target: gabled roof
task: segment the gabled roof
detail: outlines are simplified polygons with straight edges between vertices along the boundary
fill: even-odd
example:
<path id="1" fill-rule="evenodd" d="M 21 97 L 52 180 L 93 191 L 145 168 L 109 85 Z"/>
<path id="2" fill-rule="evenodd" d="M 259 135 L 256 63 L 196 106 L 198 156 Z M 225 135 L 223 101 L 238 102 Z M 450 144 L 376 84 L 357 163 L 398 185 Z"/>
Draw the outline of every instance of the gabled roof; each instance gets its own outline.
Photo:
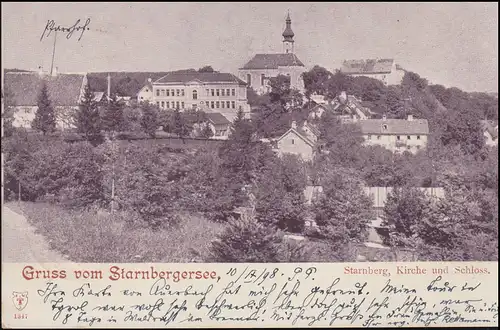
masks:
<path id="1" fill-rule="evenodd" d="M 207 113 L 205 114 L 208 121 L 215 125 L 230 125 L 231 123 L 225 116 L 220 113 L 216 112 L 212 112 L 214 113 Z"/>
<path id="2" fill-rule="evenodd" d="M 377 134 L 381 135 L 388 134 L 401 134 L 399 135 L 416 134 L 425 135 L 429 134 L 429 130 L 428 123 L 426 119 L 415 119 L 411 120 L 397 119 L 366 119 L 358 122 L 361 128 L 362 133 L 367 134 Z"/>
<path id="3" fill-rule="evenodd" d="M 185 84 L 196 80 L 202 83 L 235 83 L 241 85 L 246 85 L 246 83 L 232 74 L 228 73 L 214 72 L 199 72 L 195 71 L 193 72 L 173 72 L 169 73 L 157 80 L 152 83 L 154 84 L 170 84 L 178 83 Z"/>
<path id="4" fill-rule="evenodd" d="M 74 106 L 78 105 L 79 100 L 84 81 L 85 74 L 57 74 L 57 76 L 41 75 L 36 72 L 9 72 L 5 74 L 4 83 L 6 88 L 10 90 L 13 96 L 13 101 L 16 106 L 37 106 L 37 98 L 44 81 L 46 83 L 49 93 L 49 97 L 53 106 Z"/>
<path id="5" fill-rule="evenodd" d="M 392 71 L 392 67 L 394 63 L 394 59 L 369 59 L 365 60 L 345 60 L 342 65 L 341 72 L 348 74 L 366 74 L 385 73 L 389 73 Z"/>
<path id="6" fill-rule="evenodd" d="M 293 134 L 297 136 L 303 140 L 312 147 L 316 146 L 314 145 L 316 144 L 312 141 L 306 136 L 298 130 L 293 128 L 290 128 L 289 130 L 285 132 L 282 136 L 277 139 L 276 142 L 278 142 L 288 135 L 291 134 Z"/>
<path id="7" fill-rule="evenodd" d="M 257 54 L 248 62 L 240 69 L 278 69 L 278 67 L 296 66 L 300 66 L 304 67 L 304 65 L 298 58 L 295 54 L 291 53 L 285 53 L 281 54 Z"/>
<path id="8" fill-rule="evenodd" d="M 497 129 L 494 128 L 498 126 L 498 122 L 497 122 L 490 120 L 481 120 L 481 124 L 484 131 L 489 133 L 494 141 L 498 136 L 498 132 Z"/>

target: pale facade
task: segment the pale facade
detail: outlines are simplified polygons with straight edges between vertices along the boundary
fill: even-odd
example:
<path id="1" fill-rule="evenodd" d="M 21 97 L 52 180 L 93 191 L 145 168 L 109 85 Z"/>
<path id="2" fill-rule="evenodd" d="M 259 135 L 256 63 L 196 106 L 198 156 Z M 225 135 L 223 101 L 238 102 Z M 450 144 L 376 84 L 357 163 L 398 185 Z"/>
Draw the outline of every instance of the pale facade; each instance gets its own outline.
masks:
<path id="1" fill-rule="evenodd" d="M 371 59 L 369 60 L 348 60 L 343 63 L 341 71 L 345 74 L 355 77 L 363 76 L 379 80 L 385 84 L 383 85 L 400 85 L 406 71 L 395 63 L 394 59 Z"/>
<path id="2" fill-rule="evenodd" d="M 278 155 L 289 154 L 297 155 L 306 161 L 312 161 L 314 157 L 316 148 L 316 143 L 318 139 L 316 130 L 305 122 L 298 130 L 296 123 L 293 121 L 291 128 L 278 139 L 276 141 L 276 150 Z"/>
<path id="3" fill-rule="evenodd" d="M 491 133 L 487 131 L 484 131 L 485 140 L 485 144 L 488 146 L 497 146 L 498 144 L 498 139 L 493 137 Z"/>
<path id="4" fill-rule="evenodd" d="M 395 153 L 401 153 L 406 151 L 412 153 L 416 153 L 427 146 L 429 130 L 427 120 L 423 119 L 414 119 L 411 115 L 407 120 L 401 119 L 372 119 L 362 120 L 358 122 L 361 128 L 364 139 L 364 144 L 368 146 L 381 146 Z"/>

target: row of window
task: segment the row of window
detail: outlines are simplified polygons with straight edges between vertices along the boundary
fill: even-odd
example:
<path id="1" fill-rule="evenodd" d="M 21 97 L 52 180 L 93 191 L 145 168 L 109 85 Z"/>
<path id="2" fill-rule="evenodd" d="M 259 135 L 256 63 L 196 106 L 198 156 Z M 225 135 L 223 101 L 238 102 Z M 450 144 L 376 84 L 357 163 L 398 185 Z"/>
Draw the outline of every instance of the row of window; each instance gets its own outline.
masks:
<path id="1" fill-rule="evenodd" d="M 185 104 L 184 102 L 174 101 L 171 102 L 167 101 L 157 101 L 156 103 L 158 107 L 162 108 L 163 109 L 169 109 L 174 108 L 183 109 L 185 108 Z"/>
<path id="2" fill-rule="evenodd" d="M 231 109 L 229 108 L 235 109 L 236 107 L 235 101 L 211 101 L 210 104 L 210 108 L 214 109 L 217 108 L 217 109 L 220 108 L 225 109 L 223 108 Z M 207 103 L 208 105 L 208 102 Z"/>
<path id="3" fill-rule="evenodd" d="M 236 96 L 236 90 L 227 88 L 228 89 L 206 89 L 206 96 L 218 96 L 216 97 L 223 96 L 221 97 L 228 96 Z M 185 90 L 183 89 L 156 89 L 156 96 L 168 96 L 166 97 L 173 96 L 181 97 L 185 96 Z M 197 90 L 193 90 L 192 94 L 192 98 L 196 100 L 198 96 L 198 92 Z"/>
<path id="4" fill-rule="evenodd" d="M 367 139 L 370 140 L 372 139 L 372 136 L 370 135 L 368 135 Z M 401 140 L 401 136 L 397 135 L 399 136 L 396 136 L 397 140 Z M 381 135 L 378 135 L 377 138 L 377 140 L 380 140 L 381 139 Z M 420 136 L 418 134 L 416 137 L 417 140 L 420 140 Z M 407 136 L 407 140 L 411 140 L 411 136 Z"/>
<path id="5" fill-rule="evenodd" d="M 185 92 L 184 89 L 156 89 L 156 96 L 176 96 L 180 97 L 181 96 L 185 96 Z"/>

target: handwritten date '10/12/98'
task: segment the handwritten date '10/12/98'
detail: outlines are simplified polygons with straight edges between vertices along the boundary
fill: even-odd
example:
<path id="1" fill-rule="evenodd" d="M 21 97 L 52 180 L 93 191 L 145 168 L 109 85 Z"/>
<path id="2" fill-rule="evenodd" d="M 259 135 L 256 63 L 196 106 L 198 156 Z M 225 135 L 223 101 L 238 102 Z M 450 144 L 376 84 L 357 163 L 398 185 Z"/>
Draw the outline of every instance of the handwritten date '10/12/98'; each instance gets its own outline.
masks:
<path id="1" fill-rule="evenodd" d="M 235 324 L 244 323 L 305 326 L 323 326 L 348 325 L 369 327 L 374 326 L 399 326 L 467 323 L 494 325 L 497 321 L 498 306 L 496 301 L 487 300 L 479 292 L 482 284 L 479 280 L 455 282 L 440 275 L 425 283 L 415 282 L 415 286 L 398 284 L 397 277 L 378 282 L 360 281 L 354 282 L 332 275 L 325 285 L 325 274 L 321 274 L 322 282 L 315 280 L 319 275 L 316 267 L 297 267 L 291 272 L 285 272 L 277 268 L 254 269 L 232 267 L 219 281 L 189 284 L 173 283 L 163 278 L 152 281 L 150 287 L 142 289 L 137 287 L 114 289 L 112 285 L 105 285 L 94 282 L 68 288 L 64 281 L 52 280 L 37 292 L 39 298 L 52 312 L 53 320 L 64 324 L 74 322 L 78 325 L 104 325 L 110 323 L 146 325 L 150 322 L 175 325 L 213 323 Z M 454 299 L 453 293 L 466 293 L 468 298 Z"/>
<path id="2" fill-rule="evenodd" d="M 40 41 L 42 41 L 44 37 L 47 38 L 51 35 L 52 32 L 61 32 L 66 33 L 66 38 L 69 39 L 72 37 L 75 32 L 80 32 L 79 36 L 77 40 L 80 41 L 83 36 L 84 32 L 90 30 L 89 25 L 91 21 L 88 17 L 82 26 L 80 18 L 73 25 L 69 26 L 62 26 L 58 24 L 53 20 L 48 20 L 46 26 L 45 26 L 40 38 Z"/>

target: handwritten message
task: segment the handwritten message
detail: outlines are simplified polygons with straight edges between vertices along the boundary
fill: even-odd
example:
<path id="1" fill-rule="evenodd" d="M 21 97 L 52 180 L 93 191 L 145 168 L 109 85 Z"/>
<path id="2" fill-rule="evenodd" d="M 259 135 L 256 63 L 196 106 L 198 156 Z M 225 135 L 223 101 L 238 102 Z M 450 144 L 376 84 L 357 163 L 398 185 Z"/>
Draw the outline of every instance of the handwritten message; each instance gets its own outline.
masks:
<path id="1" fill-rule="evenodd" d="M 70 39 L 74 34 L 75 32 L 79 32 L 79 36 L 77 41 L 80 41 L 83 36 L 84 32 L 90 30 L 89 25 L 91 21 L 88 17 L 83 25 L 80 19 L 76 20 L 76 22 L 70 26 L 62 26 L 58 24 L 53 20 L 48 20 L 41 35 L 40 40 L 41 42 L 44 38 L 48 38 L 52 32 L 61 32 L 66 34 L 66 39 Z"/>
<path id="2" fill-rule="evenodd" d="M 31 265 L 5 264 L 3 280 L 8 276 L 2 295 L 4 324 L 11 326 L 88 327 L 162 327 L 166 326 L 187 327 L 254 327 L 275 326 L 286 327 L 323 326 L 337 327 L 352 326 L 370 327 L 391 326 L 498 326 L 498 282 L 497 263 L 379 263 L 354 264 L 129 264 L 109 265 L 87 264 Z M 26 292 L 27 304 L 19 294 L 8 297 L 14 293 Z"/>

